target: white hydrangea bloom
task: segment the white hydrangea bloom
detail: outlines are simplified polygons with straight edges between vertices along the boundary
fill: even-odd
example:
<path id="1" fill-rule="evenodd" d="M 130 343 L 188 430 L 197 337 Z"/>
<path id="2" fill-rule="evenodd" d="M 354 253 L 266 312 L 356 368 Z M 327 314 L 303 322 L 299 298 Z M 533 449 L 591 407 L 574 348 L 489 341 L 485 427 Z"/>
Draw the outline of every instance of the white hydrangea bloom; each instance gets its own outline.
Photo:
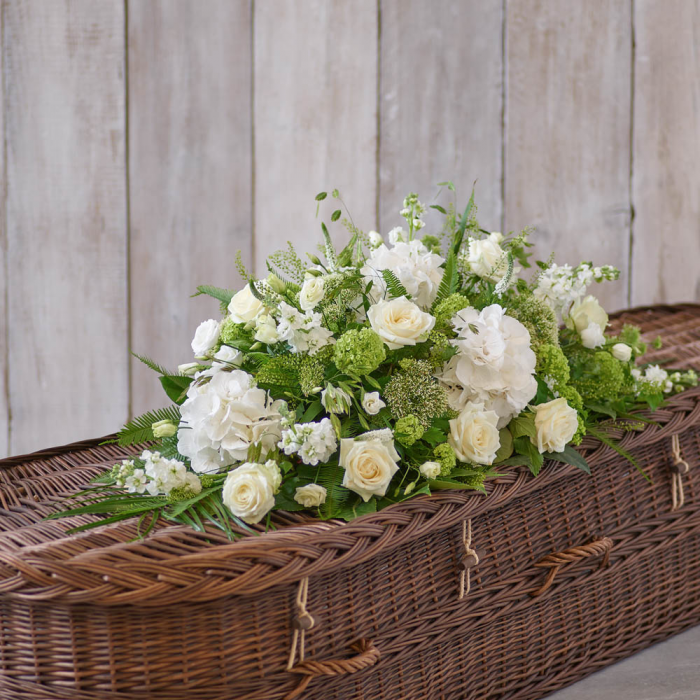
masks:
<path id="1" fill-rule="evenodd" d="M 438 379 L 446 386 L 451 407 L 460 411 L 470 402 L 484 404 L 485 409 L 495 411 L 499 417 L 498 429 L 505 427 L 511 418 L 519 414 L 536 394 L 537 384 L 534 376 L 536 357 L 530 346 L 530 337 L 526 328 L 518 320 L 506 315 L 501 305 L 493 304 L 480 312 L 470 306 L 456 314 L 452 321 L 459 338 L 451 341 L 459 353 L 449 360 L 438 375 Z"/>
<path id="2" fill-rule="evenodd" d="M 327 417 L 318 422 L 314 422 L 294 425 L 282 432 L 282 439 L 277 445 L 287 455 L 298 454 L 304 463 L 314 466 L 321 462 L 326 462 L 337 449 L 337 440 L 335 431 L 331 422 Z"/>

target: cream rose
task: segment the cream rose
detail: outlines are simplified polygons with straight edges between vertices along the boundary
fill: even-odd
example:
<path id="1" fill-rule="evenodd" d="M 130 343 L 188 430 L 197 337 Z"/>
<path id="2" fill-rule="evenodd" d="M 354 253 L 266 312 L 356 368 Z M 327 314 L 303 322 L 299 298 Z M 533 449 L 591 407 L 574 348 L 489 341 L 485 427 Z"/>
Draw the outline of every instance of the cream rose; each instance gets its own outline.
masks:
<path id="1" fill-rule="evenodd" d="M 441 470 L 441 464 L 433 461 L 429 461 L 422 464 L 419 469 L 422 475 L 429 479 L 433 479 L 437 478 L 440 474 Z"/>
<path id="2" fill-rule="evenodd" d="M 247 285 L 233 296 L 228 306 L 228 310 L 232 319 L 237 323 L 247 323 L 255 319 L 264 310 L 264 304 L 253 295 L 249 285 Z"/>
<path id="3" fill-rule="evenodd" d="M 374 415 L 378 414 L 380 410 L 386 406 L 385 402 L 381 398 L 378 392 L 369 392 L 365 393 L 362 402 L 362 406 L 366 413 L 370 415 Z"/>
<path id="4" fill-rule="evenodd" d="M 632 354 L 632 350 L 630 346 L 624 343 L 616 343 L 612 348 L 612 355 L 618 360 L 622 362 L 626 362 L 630 361 Z"/>
<path id="5" fill-rule="evenodd" d="M 578 428 L 577 411 L 569 406 L 565 398 L 559 398 L 549 402 L 531 407 L 535 413 L 535 425 L 537 433 L 536 441 L 531 438 L 532 442 L 536 445 L 540 453 L 549 452 L 562 452 L 575 434 Z"/>
<path id="6" fill-rule="evenodd" d="M 608 324 L 609 319 L 607 314 L 596 298 L 592 295 L 588 295 L 582 300 L 577 300 L 573 305 L 570 311 L 570 319 L 574 327 L 580 334 L 589 327 L 590 324 L 595 323 L 599 326 L 600 330 L 604 331 Z"/>
<path id="7" fill-rule="evenodd" d="M 447 441 L 452 447 L 460 461 L 489 465 L 493 463 L 500 445 L 498 422 L 499 418 L 497 412 L 490 410 L 484 410 L 483 403 L 473 403 L 469 402 L 461 412 L 458 417 L 449 421 L 451 431 Z"/>
<path id="8" fill-rule="evenodd" d="M 317 507 L 325 503 L 327 494 L 327 489 L 315 483 L 311 483 L 297 488 L 294 497 L 295 501 L 306 508 Z"/>
<path id="9" fill-rule="evenodd" d="M 262 469 L 262 465 L 251 463 L 244 463 L 229 473 L 224 483 L 222 494 L 223 501 L 233 514 L 251 525 L 260 522 L 275 504 L 273 485 L 267 473 Z"/>
<path id="10" fill-rule="evenodd" d="M 370 307 L 367 315 L 373 329 L 390 349 L 397 349 L 404 346 L 414 345 L 418 342 L 425 340 L 435 324 L 435 318 L 428 313 L 424 312 L 414 303 L 402 296 L 388 301 L 380 301 Z"/>
<path id="11" fill-rule="evenodd" d="M 345 469 L 345 474 L 342 485 L 358 494 L 367 502 L 373 495 L 384 496 L 392 477 L 398 470 L 398 464 L 399 456 L 392 441 L 384 441 L 377 439 L 357 440 L 351 439 L 341 439 L 339 465 Z"/>
<path id="12" fill-rule="evenodd" d="M 307 311 L 311 310 L 317 306 L 324 297 L 324 279 L 321 277 L 310 277 L 304 281 L 299 297 L 299 303 L 302 310 Z"/>
<path id="13" fill-rule="evenodd" d="M 204 357 L 216 344 L 219 337 L 220 329 L 220 323 L 214 319 L 210 319 L 201 323 L 197 328 L 193 339 L 191 345 L 195 357 Z"/>
<path id="14" fill-rule="evenodd" d="M 472 272 L 482 278 L 495 282 L 500 281 L 508 269 L 507 257 L 500 245 L 504 238 L 502 233 L 494 232 L 484 239 L 469 239 L 466 259 Z M 519 273 L 520 268 L 514 268 L 513 274 Z"/>

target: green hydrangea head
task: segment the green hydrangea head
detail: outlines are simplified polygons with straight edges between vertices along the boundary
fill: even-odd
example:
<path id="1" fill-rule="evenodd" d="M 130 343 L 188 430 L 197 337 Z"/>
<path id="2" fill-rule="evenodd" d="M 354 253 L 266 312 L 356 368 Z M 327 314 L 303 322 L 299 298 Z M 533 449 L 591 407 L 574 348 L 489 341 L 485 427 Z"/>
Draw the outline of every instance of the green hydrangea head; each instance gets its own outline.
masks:
<path id="1" fill-rule="evenodd" d="M 460 294 L 456 293 L 449 296 L 437 304 L 433 312 L 436 320 L 435 329 L 439 331 L 444 330 L 452 330 L 451 320 L 457 312 L 471 305 L 468 298 Z"/>
<path id="2" fill-rule="evenodd" d="M 537 360 L 536 370 L 539 375 L 550 379 L 558 390 L 569 382 L 570 376 L 570 369 L 568 361 L 566 357 L 558 344 L 547 344 L 540 344 L 536 350 Z"/>
<path id="3" fill-rule="evenodd" d="M 578 390 L 574 387 L 568 384 L 558 388 L 558 392 L 561 397 L 566 399 L 568 404 L 580 414 L 583 409 L 583 400 Z"/>
<path id="4" fill-rule="evenodd" d="M 449 476 L 456 465 L 457 461 L 456 455 L 453 448 L 447 443 L 442 443 L 434 448 L 433 453 L 434 458 L 441 466 L 440 476 Z"/>
<path id="5" fill-rule="evenodd" d="M 625 375 L 622 364 L 608 352 L 604 350 L 598 350 L 586 359 L 583 364 L 583 371 L 580 378 L 572 380 L 571 384 L 577 389 L 584 402 L 596 402 L 616 399 L 625 389 Z"/>
<path id="6" fill-rule="evenodd" d="M 376 332 L 370 328 L 348 330 L 340 337 L 334 347 L 333 361 L 341 372 L 349 372 L 360 375 L 366 375 L 376 370 L 386 358 L 386 351 L 384 343 Z"/>
<path id="7" fill-rule="evenodd" d="M 410 414 L 401 418 L 396 421 L 394 430 L 396 439 L 404 445 L 409 446 L 413 444 L 423 436 L 425 430 L 418 417 L 412 414 Z"/>
<path id="8" fill-rule="evenodd" d="M 508 309 L 507 313 L 521 322 L 529 330 L 532 349 L 537 353 L 540 346 L 544 344 L 558 346 L 558 325 L 555 313 L 547 303 L 529 294 L 524 293 L 513 298 L 512 304 Z"/>
<path id="9" fill-rule="evenodd" d="M 243 339 L 247 339 L 249 337 L 249 333 L 244 330 L 244 324 L 235 323 L 231 317 L 227 317 L 221 324 L 219 344 L 229 345 L 236 341 Z"/>

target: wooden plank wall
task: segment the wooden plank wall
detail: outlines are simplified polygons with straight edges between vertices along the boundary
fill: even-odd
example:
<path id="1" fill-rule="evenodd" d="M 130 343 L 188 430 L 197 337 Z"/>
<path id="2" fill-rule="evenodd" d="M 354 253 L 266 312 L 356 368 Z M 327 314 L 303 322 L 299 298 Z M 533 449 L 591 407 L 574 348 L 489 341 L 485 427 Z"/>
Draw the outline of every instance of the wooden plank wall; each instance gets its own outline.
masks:
<path id="1" fill-rule="evenodd" d="M 247 264 L 262 273 L 266 255 L 293 239 L 302 250 L 314 250 L 319 228 L 313 198 L 318 191 L 338 187 L 358 226 L 386 231 L 400 222 L 397 211 L 404 193 L 413 190 L 432 202 L 438 180 L 453 179 L 463 199 L 476 179 L 480 222 L 491 231 L 537 225 L 541 252 L 555 249 L 561 261 L 589 258 L 621 267 L 623 281 L 597 290 L 610 307 L 700 299 L 700 54 L 695 38 L 700 30 L 700 0 L 495 0 L 208 0 L 205 8 L 191 0 L 2 0 L 1 180 L 3 212 L 0 222 L 0 456 L 109 432 L 131 415 L 164 403 L 156 378 L 128 355 L 130 347 L 171 367 L 190 359 L 189 341 L 197 322 L 219 311 L 210 299 L 188 299 L 197 284 L 238 285 L 233 255 L 240 249 Z M 325 219 L 337 203 L 325 202 Z"/>

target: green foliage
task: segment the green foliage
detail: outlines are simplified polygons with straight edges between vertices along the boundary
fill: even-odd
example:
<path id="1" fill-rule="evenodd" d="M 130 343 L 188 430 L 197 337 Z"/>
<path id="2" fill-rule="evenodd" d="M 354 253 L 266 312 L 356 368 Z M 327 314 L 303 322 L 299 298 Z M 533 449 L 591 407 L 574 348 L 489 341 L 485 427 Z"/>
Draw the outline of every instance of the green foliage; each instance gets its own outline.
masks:
<path id="1" fill-rule="evenodd" d="M 172 406 L 166 408 L 156 409 L 133 419 L 127 423 L 117 434 L 116 442 L 121 446 L 128 446 L 135 445 L 155 440 L 152 429 L 152 424 L 162 420 L 169 420 L 179 424 L 180 418 L 180 412 L 177 406 Z"/>
<path id="2" fill-rule="evenodd" d="M 438 302 L 434 304 L 432 312 L 436 319 L 435 330 L 441 332 L 450 332 L 454 337 L 451 321 L 456 313 L 470 306 L 470 302 L 468 298 L 458 293 L 453 293 Z"/>
<path id="3" fill-rule="evenodd" d="M 242 340 L 250 340 L 250 333 L 245 330 L 245 324 L 241 324 L 237 323 L 229 316 L 221 323 L 219 341 L 220 345 L 227 345 L 232 347 L 236 347 L 238 342 Z"/>
<path id="4" fill-rule="evenodd" d="M 387 290 L 391 298 L 405 297 L 409 300 L 410 296 L 405 288 L 396 275 L 391 270 L 383 269 L 381 273 L 387 287 Z"/>
<path id="5" fill-rule="evenodd" d="M 236 292 L 233 290 L 225 289 L 213 286 L 205 285 L 197 286 L 197 292 L 191 296 L 207 295 L 217 299 L 220 303 L 222 313 L 225 313 L 232 298 Z"/>
<path id="6" fill-rule="evenodd" d="M 558 324 L 554 312 L 548 304 L 537 298 L 530 293 L 526 292 L 514 296 L 509 301 L 508 314 L 520 321 L 527 329 L 530 334 L 532 348 L 539 357 L 539 350 L 543 345 L 558 346 L 559 342 Z"/>
<path id="7" fill-rule="evenodd" d="M 187 391 L 190 385 L 194 380 L 190 377 L 179 375 L 165 375 L 160 377 L 160 381 L 167 396 L 178 405 L 182 404 L 185 400 Z"/>
<path id="8" fill-rule="evenodd" d="M 445 265 L 443 274 L 433 306 L 434 310 L 441 302 L 457 292 L 460 287 L 460 279 L 457 262 L 457 253 L 452 249 L 448 255 Z"/>
<path id="9" fill-rule="evenodd" d="M 606 350 L 598 350 L 594 352 L 586 352 L 582 349 L 571 355 L 569 359 L 572 366 L 571 384 L 576 388 L 585 403 L 594 403 L 617 399 L 625 386 L 626 380 L 622 364 L 618 361 Z"/>
<path id="10" fill-rule="evenodd" d="M 140 355 L 136 353 L 132 352 L 131 354 L 148 367 L 154 371 L 162 375 L 170 375 L 175 374 L 168 370 L 150 358 L 146 356 Z"/>

